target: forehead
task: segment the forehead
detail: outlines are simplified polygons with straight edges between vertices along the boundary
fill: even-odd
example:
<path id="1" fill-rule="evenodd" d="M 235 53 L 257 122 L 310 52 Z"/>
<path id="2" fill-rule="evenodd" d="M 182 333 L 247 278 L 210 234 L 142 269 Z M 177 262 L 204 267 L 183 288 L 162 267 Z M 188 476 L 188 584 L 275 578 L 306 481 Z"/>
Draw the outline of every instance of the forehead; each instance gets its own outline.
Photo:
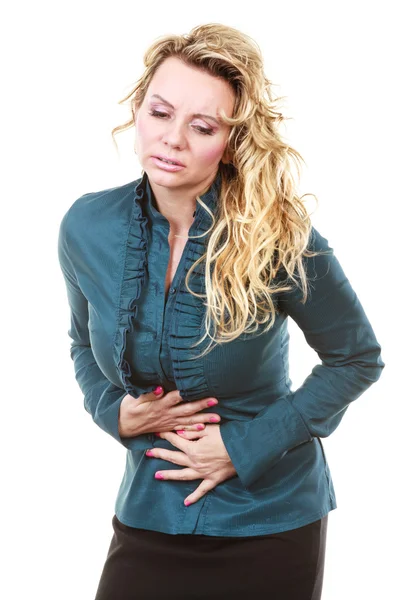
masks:
<path id="1" fill-rule="evenodd" d="M 232 110 L 234 105 L 234 93 L 228 82 L 186 64 L 176 57 L 168 57 L 157 69 L 149 85 L 146 95 L 148 99 L 154 94 L 159 94 L 177 108 L 188 103 L 200 112 L 214 108 L 223 107 L 227 112 Z M 157 103 L 161 100 L 152 99 Z"/>

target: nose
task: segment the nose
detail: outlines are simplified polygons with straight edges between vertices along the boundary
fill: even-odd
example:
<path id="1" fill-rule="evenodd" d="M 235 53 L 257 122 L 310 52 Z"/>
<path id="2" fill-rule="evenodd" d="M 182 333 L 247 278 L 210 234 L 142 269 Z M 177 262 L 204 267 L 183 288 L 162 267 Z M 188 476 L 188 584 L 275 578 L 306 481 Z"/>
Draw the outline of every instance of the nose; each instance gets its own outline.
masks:
<path id="1" fill-rule="evenodd" d="M 177 119 L 175 122 L 170 122 L 165 125 L 167 125 L 163 136 L 163 143 L 169 146 L 176 148 L 183 148 L 185 144 L 184 124 L 180 124 Z"/>

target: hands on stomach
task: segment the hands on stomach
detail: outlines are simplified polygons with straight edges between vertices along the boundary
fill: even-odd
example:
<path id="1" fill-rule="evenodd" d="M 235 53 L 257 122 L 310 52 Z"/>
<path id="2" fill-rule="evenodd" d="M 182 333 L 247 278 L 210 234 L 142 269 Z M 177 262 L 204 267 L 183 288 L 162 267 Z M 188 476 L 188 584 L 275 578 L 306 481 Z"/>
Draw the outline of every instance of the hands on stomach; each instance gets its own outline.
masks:
<path id="1" fill-rule="evenodd" d="M 157 395 L 153 392 L 143 394 L 136 398 L 128 394 L 122 400 L 119 413 L 119 433 L 121 437 L 132 437 L 142 434 L 154 432 L 165 432 L 177 430 L 194 431 L 204 430 L 206 423 L 216 423 L 220 421 L 219 415 L 215 413 L 201 413 L 202 410 L 218 404 L 218 400 L 212 396 L 198 401 L 184 402 L 177 389 L 170 392 Z"/>

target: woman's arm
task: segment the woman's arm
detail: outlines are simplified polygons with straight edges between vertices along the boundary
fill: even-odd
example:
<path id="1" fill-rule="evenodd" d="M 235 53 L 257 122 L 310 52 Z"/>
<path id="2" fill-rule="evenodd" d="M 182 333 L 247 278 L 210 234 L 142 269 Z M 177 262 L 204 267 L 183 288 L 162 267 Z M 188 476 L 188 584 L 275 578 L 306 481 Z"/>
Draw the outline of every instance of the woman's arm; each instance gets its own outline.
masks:
<path id="1" fill-rule="evenodd" d="M 71 318 L 68 334 L 72 340 L 70 348 L 70 355 L 73 361 L 76 379 L 84 395 L 84 407 L 91 416 L 96 424 L 127 448 L 133 450 L 142 450 L 147 448 L 149 444 L 148 436 L 144 434 L 129 438 L 121 438 L 118 429 L 118 421 L 120 405 L 127 392 L 122 388 L 116 386 L 106 378 L 98 366 L 91 348 L 88 327 L 88 303 L 78 284 L 68 249 L 68 231 L 67 227 L 69 210 L 62 219 L 60 226 L 58 242 L 58 251 L 59 261 L 66 285 Z"/>
<path id="2" fill-rule="evenodd" d="M 224 444 L 241 481 L 246 487 L 250 487 L 259 477 L 275 464 L 290 450 L 303 443 L 311 441 L 313 437 L 327 437 L 336 429 L 350 403 L 356 399 L 379 378 L 385 365 L 381 357 L 381 349 L 370 323 L 358 298 L 327 241 L 313 226 L 308 249 L 329 251 L 329 254 L 304 259 L 307 275 L 311 279 L 309 295 L 305 304 L 301 303 L 302 292 L 297 288 L 281 296 L 280 309 L 292 318 L 302 330 L 308 344 L 317 352 L 322 364 L 317 364 L 300 388 L 279 398 L 249 421 L 233 421 L 222 423 L 220 430 Z"/>

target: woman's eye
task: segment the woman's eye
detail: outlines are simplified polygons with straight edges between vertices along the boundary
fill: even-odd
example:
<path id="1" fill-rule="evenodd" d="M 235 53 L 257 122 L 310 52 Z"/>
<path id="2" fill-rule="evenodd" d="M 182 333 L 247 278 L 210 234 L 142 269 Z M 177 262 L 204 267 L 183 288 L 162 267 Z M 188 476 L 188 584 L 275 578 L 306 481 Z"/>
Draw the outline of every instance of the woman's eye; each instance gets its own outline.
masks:
<path id="1" fill-rule="evenodd" d="M 204 135 L 213 135 L 213 130 L 211 129 L 204 128 L 200 126 L 196 126 L 195 129 L 200 133 Z M 161 118 L 168 117 L 168 114 L 152 109 L 149 114 L 157 118 Z"/>
<path id="2" fill-rule="evenodd" d="M 200 131 L 200 133 L 207 135 L 212 135 L 213 133 L 214 132 L 210 129 L 207 129 L 200 126 L 197 126 L 196 129 Z"/>
<path id="3" fill-rule="evenodd" d="M 160 117 L 168 116 L 167 113 L 163 113 L 155 110 L 150 111 L 151 116 Z"/>

